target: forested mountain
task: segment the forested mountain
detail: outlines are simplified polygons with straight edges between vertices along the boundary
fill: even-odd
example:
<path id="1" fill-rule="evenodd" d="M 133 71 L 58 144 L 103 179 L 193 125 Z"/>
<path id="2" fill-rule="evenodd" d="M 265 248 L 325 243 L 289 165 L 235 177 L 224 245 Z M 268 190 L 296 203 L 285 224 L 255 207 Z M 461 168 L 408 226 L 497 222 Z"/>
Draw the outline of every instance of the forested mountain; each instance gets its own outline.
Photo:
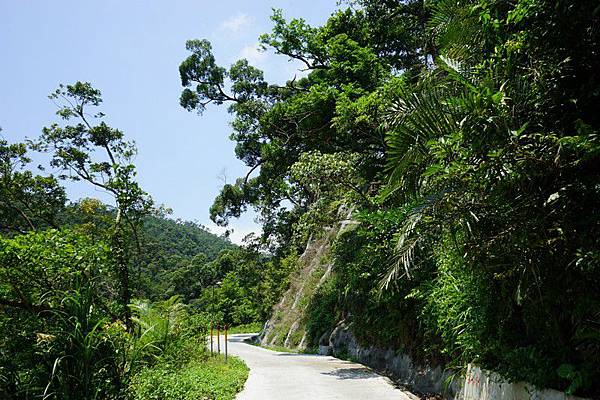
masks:
<path id="1" fill-rule="evenodd" d="M 197 265 L 215 260 L 223 251 L 238 249 L 227 238 L 218 236 L 208 231 L 206 227 L 194 222 L 169 218 L 169 214 L 161 208 L 143 218 L 135 235 L 132 245 L 132 267 L 136 272 L 134 286 L 138 296 L 154 299 L 165 299 L 175 294 L 184 294 L 172 292 L 173 277 L 193 263 Z M 87 234 L 100 240 L 105 232 L 110 229 L 111 222 L 115 217 L 116 209 L 95 199 L 87 198 L 63 206 L 56 217 L 57 225 L 83 231 Z"/>
<path id="2" fill-rule="evenodd" d="M 144 219 L 144 224 L 143 233 L 146 238 L 147 252 L 152 253 L 154 258 L 163 256 L 168 257 L 176 256 L 183 257 L 193 257 L 199 253 L 203 253 L 209 261 L 214 260 L 222 250 L 229 249 L 236 247 L 227 238 L 219 236 L 208 231 L 204 226 L 190 221 L 178 220 L 156 216 L 150 216 Z"/>
<path id="3" fill-rule="evenodd" d="M 203 227 L 193 222 L 172 219 L 160 216 L 148 216 L 144 220 L 140 237 L 142 248 L 140 257 L 141 273 L 137 283 L 142 291 L 143 297 L 153 299 L 164 299 L 176 294 L 183 294 L 180 287 L 179 292 L 173 287 L 174 279 L 193 264 L 198 268 L 201 264 L 215 260 L 222 251 L 231 250 L 237 248 L 227 239 L 210 233 Z M 194 286 L 194 279 L 179 283 L 185 286 Z"/>
<path id="4" fill-rule="evenodd" d="M 173 257 L 193 257 L 202 252 L 209 262 L 215 259 L 222 250 L 229 249 L 236 247 L 228 238 L 211 233 L 205 226 L 195 222 L 171 218 L 169 212 L 161 208 L 143 218 L 142 228 L 139 234 L 140 241 L 144 246 L 144 252 L 152 256 L 152 260 L 159 259 L 163 261 Z M 57 224 L 71 226 L 85 226 L 89 229 L 95 229 L 99 231 L 106 228 L 110 219 L 115 217 L 115 209 L 93 198 L 85 198 L 73 203 L 65 205 L 56 217 Z M 170 264 L 166 261 L 161 268 L 168 269 Z"/>

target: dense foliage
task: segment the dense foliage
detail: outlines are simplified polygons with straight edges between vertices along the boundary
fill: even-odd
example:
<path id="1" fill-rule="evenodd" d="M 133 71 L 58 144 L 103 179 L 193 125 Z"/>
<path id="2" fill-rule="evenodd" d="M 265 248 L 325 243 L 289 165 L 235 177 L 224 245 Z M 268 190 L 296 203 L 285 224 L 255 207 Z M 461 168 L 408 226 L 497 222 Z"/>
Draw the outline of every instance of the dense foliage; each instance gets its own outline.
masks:
<path id="1" fill-rule="evenodd" d="M 42 233 L 31 233 L 11 239 L 0 239 L 0 275 L 3 315 L 0 324 L 2 342 L 0 348 L 0 369 L 1 373 L 0 392 L 3 398 L 31 398 L 43 394 L 51 398 L 73 398 L 114 397 L 120 389 L 119 363 L 115 356 L 120 336 L 113 331 L 119 329 L 111 325 L 110 315 L 114 314 L 115 293 L 114 286 L 110 285 L 110 265 L 106 246 L 92 242 L 84 236 L 72 232 L 50 230 Z M 114 385 L 106 386 L 105 381 L 114 381 Z"/>
<path id="2" fill-rule="evenodd" d="M 101 104 L 100 92 L 88 84 L 79 82 L 59 89 L 50 98 L 64 101 L 57 114 L 66 120 L 79 119 L 75 124 L 62 126 L 57 123 L 44 130 L 41 137 L 28 145 L 0 140 L 0 397 L 8 399 L 99 399 L 148 398 L 196 398 L 232 398 L 246 379 L 247 369 L 240 360 L 209 359 L 204 347 L 209 324 L 217 315 L 207 315 L 207 309 L 187 304 L 237 266 L 236 261 L 227 263 L 222 260 L 258 253 L 234 246 L 226 239 L 212 234 L 198 224 L 168 219 L 164 208 L 153 209 L 151 199 L 135 182 L 135 166 L 130 162 L 136 151 L 134 144 L 126 140 L 123 133 L 104 124 L 92 125 L 86 108 Z M 83 180 L 112 194 L 116 204 L 110 207 L 90 197 L 69 203 L 59 179 Z M 36 174 L 30 169 L 28 152 L 32 149 L 51 153 L 53 165 L 63 173 L 58 177 Z M 245 313 L 237 312 L 235 317 L 251 323 L 265 314 L 267 297 L 244 307 Z M 256 279 L 250 282 L 242 277 L 236 281 L 240 290 L 258 285 Z M 168 375 L 174 380 L 161 382 L 158 376 Z M 263 259 L 258 260 L 248 268 L 262 265 Z M 162 384 L 170 386 L 166 393 Z"/>
<path id="3" fill-rule="evenodd" d="M 117 316 L 118 295 L 107 246 L 93 241 L 78 232 L 66 230 L 48 230 L 39 233 L 33 232 L 10 239 L 0 239 L 0 274 L 3 317 L 0 321 L 0 375 L 0 394 L 7 399 L 22 399 L 39 397 L 63 399 L 120 398 L 168 398 L 157 376 L 185 374 L 186 378 L 169 383 L 168 393 L 185 393 L 189 397 L 230 398 L 240 389 L 248 369 L 239 361 L 235 360 L 226 365 L 222 359 L 209 361 L 204 345 L 210 317 L 196 312 L 181 302 L 178 296 L 154 304 L 140 300 L 131 305 L 134 331 L 129 332 Z"/>
<path id="4" fill-rule="evenodd" d="M 199 290 L 200 294 L 197 299 L 192 300 L 191 304 L 198 309 L 210 312 L 216 320 L 229 325 L 238 325 L 264 321 L 268 318 L 272 306 L 279 298 L 287 283 L 288 276 L 291 271 L 289 265 L 276 259 L 268 259 L 261 253 L 247 249 L 241 250 L 223 251 L 212 263 L 207 263 L 203 271 L 199 273 L 195 285 L 201 285 L 204 281 L 206 285 Z"/>
<path id="5" fill-rule="evenodd" d="M 217 65 L 208 40 L 188 41 L 189 56 L 180 66 L 183 108 L 202 112 L 210 103 L 229 104 L 237 156 L 250 167 L 248 174 L 222 190 L 210 211 L 215 222 L 223 224 L 252 206 L 258 211 L 265 226 L 263 240 L 278 256 L 301 251 L 304 244 L 340 218 L 339 208 L 353 210 L 359 226 L 342 234 L 335 244 L 334 273 L 330 282 L 320 287 L 308 308 L 306 325 L 314 343 L 344 317 L 364 342 L 397 346 L 429 362 L 460 368 L 473 361 L 507 376 L 586 395 L 600 393 L 600 301 L 599 286 L 600 182 L 596 164 L 600 161 L 599 74 L 600 7 L 593 2 L 534 0 L 482 0 L 384 1 L 358 0 L 332 15 L 322 27 L 311 27 L 302 19 L 285 20 L 281 11 L 273 12 L 274 31 L 259 38 L 263 46 L 300 63 L 308 75 L 279 86 L 265 82 L 262 72 L 241 59 L 228 69 Z"/>
<path id="6" fill-rule="evenodd" d="M 66 200 L 66 193 L 54 177 L 36 175 L 24 168 L 31 161 L 27 156 L 27 148 L 25 144 L 10 144 L 0 137 L 0 165 L 2 182 L 0 186 L 0 233 L 4 235 L 12 235 L 21 233 L 40 227 L 57 227 L 56 216 L 64 207 Z"/>
<path id="7" fill-rule="evenodd" d="M 158 399 L 162 400 L 197 399 L 226 400 L 234 398 L 236 393 L 241 390 L 248 374 L 248 369 L 242 361 L 232 356 L 227 362 L 221 357 L 210 357 L 205 345 L 209 318 L 206 314 L 190 314 L 187 308 L 179 302 L 179 298 L 175 296 L 168 300 L 152 304 L 145 301 L 138 301 L 133 307 L 138 328 L 139 337 L 136 341 L 134 353 L 137 358 L 139 367 L 134 369 L 128 385 L 128 393 L 132 399 Z"/>

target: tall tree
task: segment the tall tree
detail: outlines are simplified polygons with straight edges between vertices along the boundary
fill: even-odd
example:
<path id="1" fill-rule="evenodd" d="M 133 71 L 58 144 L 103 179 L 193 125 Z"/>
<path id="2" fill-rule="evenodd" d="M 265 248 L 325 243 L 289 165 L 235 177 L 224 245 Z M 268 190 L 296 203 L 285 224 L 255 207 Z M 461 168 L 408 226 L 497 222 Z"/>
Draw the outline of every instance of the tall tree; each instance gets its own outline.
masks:
<path id="1" fill-rule="evenodd" d="M 302 78 L 293 77 L 283 86 L 266 83 L 262 72 L 241 59 L 227 69 L 217 64 L 210 43 L 205 40 L 189 40 L 186 47 L 192 54 L 179 65 L 183 89 L 180 101 L 186 110 L 202 112 L 209 104 L 229 103 L 229 111 L 234 114 L 232 139 L 237 142 L 236 154 L 249 168 L 248 173 L 233 184 L 225 185 L 211 208 L 211 219 L 224 226 L 230 217 L 239 217 L 249 206 L 258 209 L 262 220 L 265 239 L 273 239 L 275 244 L 287 244 L 292 236 L 291 227 L 306 210 L 306 191 L 297 190 L 291 182 L 291 168 L 304 152 L 317 151 L 323 154 L 346 152 L 359 154 L 363 162 L 356 172 L 369 181 L 382 171 L 385 145 L 377 120 L 384 99 L 384 85 L 390 80 L 395 69 L 421 70 L 425 64 L 419 41 L 402 42 L 407 49 L 394 53 L 383 45 L 388 40 L 380 35 L 386 22 L 384 16 L 372 12 L 372 21 L 378 20 L 379 34 L 366 22 L 364 10 L 347 9 L 334 14 L 323 27 L 312 27 L 302 19 L 286 20 L 280 10 L 275 10 L 272 17 L 274 25 L 272 32 L 259 37 L 261 45 L 298 62 L 308 75 Z M 413 17 L 406 6 L 399 3 L 395 20 L 417 30 L 425 28 L 412 24 Z M 415 9 L 422 3 L 415 2 Z M 402 33 L 397 32 L 399 42 Z"/>
<path id="2" fill-rule="evenodd" d="M 124 320 L 129 327 L 131 318 L 129 307 L 131 296 L 129 270 L 132 257 L 131 246 L 136 244 L 138 231 L 143 218 L 151 209 L 152 201 L 146 192 L 141 189 L 135 179 L 136 170 L 132 160 L 136 153 L 136 148 L 133 142 L 126 140 L 122 131 L 109 127 L 104 121 L 92 124 L 105 116 L 101 111 L 90 115 L 88 108 L 99 106 L 102 101 L 100 91 L 94 88 L 88 83 L 77 82 L 73 85 L 61 86 L 49 97 L 60 107 L 56 114 L 66 121 L 76 121 L 73 125 L 67 124 L 60 126 L 57 122 L 43 129 L 42 137 L 36 143 L 35 148 L 52 154 L 51 165 L 63 170 L 62 178 L 77 181 L 84 181 L 111 194 L 115 201 L 116 210 L 112 229 L 110 235 L 110 241 L 120 288 L 120 299 Z"/>

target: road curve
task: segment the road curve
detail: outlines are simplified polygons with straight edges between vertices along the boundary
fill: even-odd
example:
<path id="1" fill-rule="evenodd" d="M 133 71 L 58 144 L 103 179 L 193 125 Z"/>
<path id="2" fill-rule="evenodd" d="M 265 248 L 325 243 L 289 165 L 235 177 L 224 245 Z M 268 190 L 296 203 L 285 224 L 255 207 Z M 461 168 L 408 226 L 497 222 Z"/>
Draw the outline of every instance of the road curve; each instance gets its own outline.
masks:
<path id="1" fill-rule="evenodd" d="M 313 400 L 346 399 L 359 400 L 366 399 L 389 400 L 414 400 L 418 397 L 394 387 L 388 379 L 373 372 L 362 365 L 326 356 L 277 352 L 248 344 L 243 341 L 252 335 L 232 335 L 228 341 L 229 353 L 237 356 L 244 360 L 250 369 L 249 377 L 242 392 L 237 395 L 237 400 Z"/>

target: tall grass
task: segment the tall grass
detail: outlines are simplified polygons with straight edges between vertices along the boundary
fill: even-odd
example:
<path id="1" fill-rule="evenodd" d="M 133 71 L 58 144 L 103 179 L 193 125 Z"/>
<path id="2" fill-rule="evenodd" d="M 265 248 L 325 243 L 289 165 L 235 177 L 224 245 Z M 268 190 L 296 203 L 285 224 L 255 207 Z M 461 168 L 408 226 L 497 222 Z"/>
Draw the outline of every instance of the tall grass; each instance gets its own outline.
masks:
<path id="1" fill-rule="evenodd" d="M 122 387 L 119 363 L 113 334 L 109 329 L 109 320 L 97 306 L 97 288 L 93 280 L 80 279 L 72 290 L 54 294 L 57 298 L 61 298 L 59 307 L 47 312 L 53 323 L 49 334 L 38 335 L 38 341 L 42 343 L 43 348 L 53 361 L 47 383 L 42 394 L 42 399 L 103 399 L 118 398 Z"/>

